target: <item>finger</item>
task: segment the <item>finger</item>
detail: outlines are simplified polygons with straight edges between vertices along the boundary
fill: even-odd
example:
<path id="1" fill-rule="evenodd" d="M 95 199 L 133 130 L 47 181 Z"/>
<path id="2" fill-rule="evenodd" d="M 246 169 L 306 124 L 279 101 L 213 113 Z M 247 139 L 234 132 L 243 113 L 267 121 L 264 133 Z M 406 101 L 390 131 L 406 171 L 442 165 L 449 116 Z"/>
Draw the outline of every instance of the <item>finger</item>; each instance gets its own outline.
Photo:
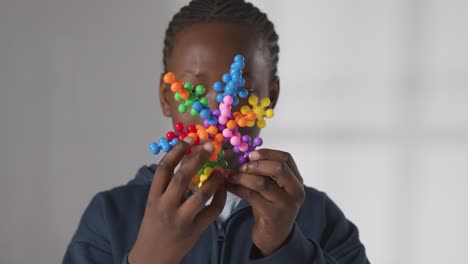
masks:
<path id="1" fill-rule="evenodd" d="M 211 154 L 214 150 L 213 145 L 209 142 L 203 144 L 203 148 L 202 148 L 188 156 L 173 177 L 169 184 L 165 193 L 165 198 L 168 202 L 179 205 L 182 202 L 190 183 L 192 179 L 197 173 L 200 168 L 208 161 Z"/>
<path id="2" fill-rule="evenodd" d="M 240 171 L 245 173 L 262 175 L 269 176 L 275 180 L 281 188 L 284 188 L 288 193 L 292 195 L 300 191 L 303 187 L 302 183 L 299 180 L 294 174 L 287 164 L 278 161 L 268 160 L 255 160 L 247 163 L 241 166 Z"/>
<path id="3" fill-rule="evenodd" d="M 200 213 L 196 216 L 195 221 L 195 225 L 199 226 L 204 227 L 204 229 L 216 219 L 220 214 L 223 210 L 225 205 L 227 193 L 225 188 L 224 185 L 220 185 L 219 189 L 216 191 L 210 204 L 200 211 Z"/>
<path id="4" fill-rule="evenodd" d="M 214 200 L 214 194 L 222 188 L 220 187 L 224 188 L 224 180 L 222 176 L 215 172 L 213 172 L 210 176 L 208 180 L 204 183 L 202 187 L 194 192 L 184 203 L 180 208 L 180 212 L 183 216 L 194 220 L 197 219 L 199 214 L 207 207 L 206 204 L 209 199 L 213 197 L 211 204 L 213 204 Z M 213 207 L 216 208 L 211 210 L 214 215 L 217 209 L 220 209 L 220 213 L 224 207 L 224 203 L 218 208 L 215 203 Z"/>
<path id="5" fill-rule="evenodd" d="M 161 160 L 159 163 L 153 178 L 153 183 L 151 184 L 150 191 L 148 197 L 148 203 L 146 204 L 151 204 L 151 200 L 162 195 L 166 189 L 172 177 L 175 168 L 184 156 L 193 143 L 193 139 L 191 137 L 187 137 L 182 141 L 178 142 Z"/>
<path id="6" fill-rule="evenodd" d="M 273 204 L 257 192 L 251 189 L 246 188 L 240 185 L 232 184 L 226 184 L 226 187 L 228 191 L 234 194 L 243 199 L 254 208 L 263 214 L 267 214 L 270 209 L 271 209 Z"/>
<path id="7" fill-rule="evenodd" d="M 261 175 L 237 172 L 230 175 L 227 179 L 229 183 L 240 185 L 249 189 L 256 191 L 266 199 L 271 202 L 276 202 L 288 200 L 288 196 L 285 190 L 281 189 L 275 180 L 268 176 Z"/>
<path id="8" fill-rule="evenodd" d="M 295 162 L 290 153 L 276 150 L 268 149 L 260 149 L 258 150 L 253 151 L 249 154 L 249 158 L 251 161 L 256 160 L 262 160 L 264 159 L 269 160 L 273 160 L 283 162 L 287 164 L 290 167 L 294 174 L 299 180 L 302 184 L 304 182 Z"/>

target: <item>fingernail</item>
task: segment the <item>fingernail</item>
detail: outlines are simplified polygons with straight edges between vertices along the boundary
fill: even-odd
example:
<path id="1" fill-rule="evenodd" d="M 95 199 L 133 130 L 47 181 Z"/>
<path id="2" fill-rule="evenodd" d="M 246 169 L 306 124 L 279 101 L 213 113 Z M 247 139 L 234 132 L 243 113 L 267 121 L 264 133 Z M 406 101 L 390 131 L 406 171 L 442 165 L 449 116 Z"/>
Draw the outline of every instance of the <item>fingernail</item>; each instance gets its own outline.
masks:
<path id="1" fill-rule="evenodd" d="M 193 138 L 189 136 L 188 136 L 184 138 L 183 141 L 189 144 L 192 144 L 193 142 Z"/>
<path id="2" fill-rule="evenodd" d="M 241 171 L 246 171 L 247 169 L 247 163 L 245 164 L 243 164 L 240 168 Z"/>
<path id="3" fill-rule="evenodd" d="M 257 151 L 253 151 L 249 153 L 249 159 L 251 160 L 255 160 L 259 159 L 260 156 L 258 152 Z"/>
<path id="4" fill-rule="evenodd" d="M 213 145 L 209 142 L 208 142 L 204 144 L 203 147 L 206 151 L 211 152 L 215 149 L 214 148 Z"/>

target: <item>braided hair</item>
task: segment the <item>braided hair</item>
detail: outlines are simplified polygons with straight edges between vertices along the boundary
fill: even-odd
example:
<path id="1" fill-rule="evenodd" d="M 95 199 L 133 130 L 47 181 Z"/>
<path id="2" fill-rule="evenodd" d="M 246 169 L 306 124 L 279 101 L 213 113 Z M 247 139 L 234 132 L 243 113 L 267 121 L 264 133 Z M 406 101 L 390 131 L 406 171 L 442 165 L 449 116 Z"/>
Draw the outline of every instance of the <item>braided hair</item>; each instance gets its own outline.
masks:
<path id="1" fill-rule="evenodd" d="M 256 7 L 244 0 L 192 0 L 189 4 L 181 8 L 173 17 L 169 24 L 165 34 L 163 54 L 163 65 L 166 72 L 167 70 L 167 60 L 171 53 L 176 35 L 179 31 L 192 24 L 199 22 L 225 22 L 243 25 L 253 26 L 260 39 L 263 40 L 265 47 L 269 53 L 268 59 L 271 64 L 271 77 L 276 77 L 277 73 L 277 66 L 279 58 L 279 52 L 278 37 L 273 24 L 268 18 L 266 14 L 262 12 Z"/>

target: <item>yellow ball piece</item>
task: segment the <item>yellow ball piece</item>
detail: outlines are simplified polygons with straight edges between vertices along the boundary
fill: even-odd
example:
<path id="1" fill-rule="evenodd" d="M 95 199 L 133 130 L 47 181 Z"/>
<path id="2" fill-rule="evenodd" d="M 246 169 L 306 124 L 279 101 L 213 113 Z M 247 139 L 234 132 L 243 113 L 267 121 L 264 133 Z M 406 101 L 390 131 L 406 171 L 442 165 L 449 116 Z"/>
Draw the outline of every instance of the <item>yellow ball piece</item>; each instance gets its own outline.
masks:
<path id="1" fill-rule="evenodd" d="M 255 121 L 256 120 L 247 122 L 247 127 L 253 127 L 255 125 Z"/>
<path id="2" fill-rule="evenodd" d="M 261 100 L 261 105 L 262 107 L 266 107 L 270 105 L 271 102 L 269 98 L 267 97 L 263 98 Z"/>
<path id="3" fill-rule="evenodd" d="M 250 106 L 243 105 L 245 106 L 242 106 L 240 110 L 243 115 L 244 115 L 251 111 L 252 110 L 248 107 Z"/>
<path id="4" fill-rule="evenodd" d="M 263 128 L 266 127 L 266 121 L 263 119 L 259 120 L 258 119 L 257 125 L 259 128 Z"/>
<path id="5" fill-rule="evenodd" d="M 274 111 L 273 109 L 269 109 L 265 112 L 265 116 L 268 118 L 270 118 L 274 117 Z"/>
<path id="6" fill-rule="evenodd" d="M 257 105 L 258 101 L 258 98 L 255 96 L 250 96 L 248 100 L 249 104 L 252 105 Z"/>
<path id="7" fill-rule="evenodd" d="M 213 169 L 214 168 L 208 167 L 204 169 L 204 174 L 207 175 L 208 178 L 211 173 L 212 173 Z"/>

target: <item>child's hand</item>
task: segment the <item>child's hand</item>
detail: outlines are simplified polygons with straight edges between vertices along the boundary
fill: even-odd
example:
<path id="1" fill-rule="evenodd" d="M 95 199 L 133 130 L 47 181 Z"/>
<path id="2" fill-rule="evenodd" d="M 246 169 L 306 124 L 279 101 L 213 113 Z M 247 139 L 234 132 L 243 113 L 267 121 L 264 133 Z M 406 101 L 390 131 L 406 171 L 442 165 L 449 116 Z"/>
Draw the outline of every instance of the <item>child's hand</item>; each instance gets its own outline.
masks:
<path id="1" fill-rule="evenodd" d="M 265 256 L 271 255 L 283 245 L 291 232 L 297 215 L 303 203 L 305 196 L 302 178 L 293 159 L 289 153 L 267 149 L 261 149 L 250 153 L 249 157 L 251 161 L 240 168 L 240 172 L 234 172 L 229 176 L 228 181 L 227 189 L 247 201 L 253 207 L 254 223 L 252 234 L 252 240 L 255 245 L 262 253 Z"/>
<path id="2" fill-rule="evenodd" d="M 214 149 L 211 143 L 204 143 L 203 148 L 187 157 L 174 175 L 174 170 L 190 147 L 193 140 L 189 137 L 184 141 L 180 142 L 167 154 L 163 157 L 157 168 L 149 193 L 145 212 L 135 244 L 129 255 L 129 263 L 179 263 L 196 242 L 202 233 L 217 217 L 223 210 L 226 197 L 226 191 L 224 187 L 224 178 L 215 170 L 208 181 L 188 199 L 184 198 L 192 178 L 209 158 Z M 214 193 L 213 199 L 210 205 L 205 207 L 205 204 Z"/>

